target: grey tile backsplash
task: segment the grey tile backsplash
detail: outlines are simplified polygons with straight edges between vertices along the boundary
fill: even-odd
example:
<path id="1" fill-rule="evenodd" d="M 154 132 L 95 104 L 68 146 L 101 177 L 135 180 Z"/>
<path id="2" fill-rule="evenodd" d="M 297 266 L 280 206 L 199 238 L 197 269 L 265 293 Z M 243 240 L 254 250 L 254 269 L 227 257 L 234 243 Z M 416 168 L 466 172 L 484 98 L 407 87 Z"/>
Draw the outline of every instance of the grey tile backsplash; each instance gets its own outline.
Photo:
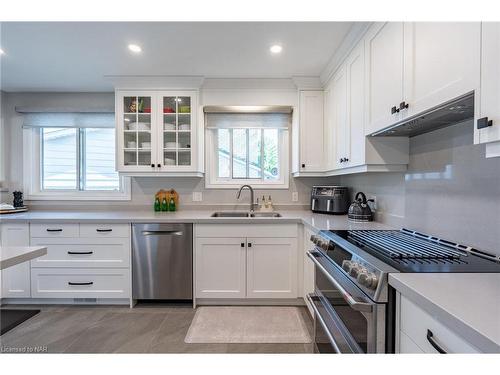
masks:
<path id="1" fill-rule="evenodd" d="M 341 178 L 342 184 L 352 187 L 352 192 L 361 191 L 377 197 L 377 219 L 396 226 L 403 226 L 469 245 L 500 255 L 500 158 L 485 159 L 484 145 L 473 145 L 473 121 L 468 121 L 456 125 L 412 138 L 410 144 L 410 163 L 406 173 L 383 173 L 346 176 Z"/>

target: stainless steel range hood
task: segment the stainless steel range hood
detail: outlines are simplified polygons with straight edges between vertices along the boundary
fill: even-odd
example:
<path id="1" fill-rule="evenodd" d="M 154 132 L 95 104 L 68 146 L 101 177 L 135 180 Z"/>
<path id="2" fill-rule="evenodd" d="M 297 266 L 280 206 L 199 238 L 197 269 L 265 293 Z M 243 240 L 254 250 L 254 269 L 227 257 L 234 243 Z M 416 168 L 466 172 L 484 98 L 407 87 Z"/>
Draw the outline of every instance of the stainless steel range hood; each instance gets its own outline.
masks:
<path id="1" fill-rule="evenodd" d="M 373 136 L 404 136 L 411 137 L 415 136 L 449 126 L 470 119 L 474 118 L 474 93 L 469 94 L 440 105 L 428 111 L 405 119 L 400 122 L 378 131 L 369 135 Z"/>

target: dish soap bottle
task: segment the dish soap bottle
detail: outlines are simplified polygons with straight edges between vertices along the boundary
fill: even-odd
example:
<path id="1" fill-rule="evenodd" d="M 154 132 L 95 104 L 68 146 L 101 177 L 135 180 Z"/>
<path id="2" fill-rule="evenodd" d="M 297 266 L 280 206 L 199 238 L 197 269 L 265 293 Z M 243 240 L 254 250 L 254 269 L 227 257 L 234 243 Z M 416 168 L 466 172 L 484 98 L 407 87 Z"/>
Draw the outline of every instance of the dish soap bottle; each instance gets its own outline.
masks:
<path id="1" fill-rule="evenodd" d="M 274 209 L 272 201 L 270 194 L 269 196 L 266 207 L 269 211 L 273 211 Z"/>
<path id="2" fill-rule="evenodd" d="M 168 211 L 168 205 L 166 197 L 163 197 L 161 204 L 161 211 Z"/>
<path id="3" fill-rule="evenodd" d="M 155 198 L 154 207 L 154 211 L 157 212 L 161 211 L 161 205 L 159 197 L 157 197 Z"/>
<path id="4" fill-rule="evenodd" d="M 176 211 L 176 206 L 174 197 L 172 197 L 170 198 L 169 207 L 169 211 Z"/>

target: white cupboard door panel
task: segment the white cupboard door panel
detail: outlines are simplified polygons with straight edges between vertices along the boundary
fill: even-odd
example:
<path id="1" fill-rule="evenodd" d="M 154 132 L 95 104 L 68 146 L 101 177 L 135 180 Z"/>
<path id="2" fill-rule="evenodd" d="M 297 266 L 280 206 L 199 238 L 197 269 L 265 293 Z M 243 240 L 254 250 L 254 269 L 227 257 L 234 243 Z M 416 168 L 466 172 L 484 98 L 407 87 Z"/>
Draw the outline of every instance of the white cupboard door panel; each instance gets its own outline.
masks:
<path id="1" fill-rule="evenodd" d="M 366 75 L 367 82 L 366 95 L 366 118 L 367 124 L 366 133 L 369 134 L 377 130 L 382 129 L 395 122 L 400 118 L 400 114 L 391 114 L 391 108 L 398 105 L 402 101 L 403 91 L 403 76 L 404 72 L 403 57 L 403 45 L 404 41 L 403 26 L 403 22 L 389 22 L 381 24 L 379 23 L 374 24 L 365 37 Z"/>
<path id="2" fill-rule="evenodd" d="M 295 238 L 247 238 L 247 298 L 297 298 L 297 242 Z"/>
<path id="3" fill-rule="evenodd" d="M 299 159 L 300 165 L 300 170 L 305 171 L 321 171 L 324 164 L 324 126 L 323 122 L 324 104 L 324 98 L 323 91 L 301 91 L 300 94 L 300 146 L 300 155 Z"/>
<path id="4" fill-rule="evenodd" d="M 25 262 L 1 271 L 1 285 L 2 289 L 1 294 L 2 298 L 31 298 L 30 262 Z M 1 235 L 0 237 L 2 246 L 29 246 L 30 242 L 29 237 L 29 224 L 9 224 L 1 224 Z"/>
<path id="5" fill-rule="evenodd" d="M 409 104 L 407 111 L 409 116 L 414 115 L 460 96 L 478 89 L 480 77 L 480 22 L 407 22 L 405 26 L 405 94 L 403 100 Z"/>
<path id="6" fill-rule="evenodd" d="M 348 81 L 348 101 L 347 105 L 348 127 L 346 132 L 345 143 L 346 151 L 345 156 L 348 160 L 343 163 L 350 167 L 360 165 L 365 163 L 365 133 L 364 129 L 365 73 L 364 49 L 360 46 L 354 50 L 348 58 L 346 65 Z"/>
<path id="7" fill-rule="evenodd" d="M 31 237 L 47 237 L 51 238 L 58 237 L 66 237 L 64 238 L 73 237 L 79 237 L 79 224 L 75 223 L 67 224 L 57 223 L 49 224 L 30 224 Z"/>
<path id="8" fill-rule="evenodd" d="M 246 293 L 246 272 L 245 268 L 246 238 L 197 238 L 195 242 L 195 260 L 196 298 L 244 298 Z"/>
<path id="9" fill-rule="evenodd" d="M 419 347 L 426 353 L 439 353 L 431 344 L 427 337 L 427 331 L 430 330 L 436 343 L 444 350 L 448 353 L 478 353 L 477 349 L 468 343 L 462 338 L 441 323 L 403 295 L 401 295 L 400 312 L 400 330 L 404 333 Z"/>
<path id="10" fill-rule="evenodd" d="M 348 132 L 347 97 L 347 72 L 344 66 L 336 74 L 333 79 L 332 88 L 332 100 L 333 104 L 332 111 L 333 120 L 332 124 L 334 128 L 335 146 L 335 165 L 337 169 L 343 167 L 344 159 L 347 153 Z"/>
<path id="11" fill-rule="evenodd" d="M 72 243 L 64 244 L 45 244 L 47 247 L 47 254 L 31 261 L 32 267 L 50 267 L 95 268 L 128 268 L 130 264 L 129 247 L 124 240 L 123 243 L 103 244 L 76 244 Z M 35 244 L 43 245 L 43 241 L 36 241 Z"/>
<path id="12" fill-rule="evenodd" d="M 500 141 L 500 23 L 496 22 L 482 22 L 482 29 L 481 62 L 481 81 L 479 118 L 488 117 L 492 122 L 492 126 L 481 129 L 477 129 L 477 124 L 475 124 L 475 143 L 483 143 Z"/>
<path id="13" fill-rule="evenodd" d="M 32 298 L 130 298 L 130 271 L 127 269 L 83 269 L 61 268 L 33 268 L 31 271 L 32 285 Z"/>
<path id="14" fill-rule="evenodd" d="M 86 224 L 80 224 L 80 237 L 93 238 L 95 239 L 100 238 L 130 238 L 130 224 Z"/>
<path id="15" fill-rule="evenodd" d="M 399 349 L 397 352 L 401 354 L 425 354 L 425 352 L 417 345 L 403 332 L 399 331 Z"/>

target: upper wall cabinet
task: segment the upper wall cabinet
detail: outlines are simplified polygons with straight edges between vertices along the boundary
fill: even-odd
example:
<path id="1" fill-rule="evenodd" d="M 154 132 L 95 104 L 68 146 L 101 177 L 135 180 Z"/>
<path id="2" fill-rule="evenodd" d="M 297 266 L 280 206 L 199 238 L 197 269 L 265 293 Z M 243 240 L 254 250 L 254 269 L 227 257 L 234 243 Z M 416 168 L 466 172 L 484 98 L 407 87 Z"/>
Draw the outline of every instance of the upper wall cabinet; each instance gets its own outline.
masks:
<path id="1" fill-rule="evenodd" d="M 365 74 L 365 51 L 362 44 L 352 51 L 343 64 L 337 71 L 325 89 L 326 94 L 325 109 L 327 119 L 325 133 L 327 137 L 327 149 L 334 150 L 326 165 L 327 174 L 342 174 L 372 171 L 404 171 L 408 162 L 408 148 L 409 142 L 407 138 L 397 137 L 380 137 L 374 138 L 365 136 L 365 89 L 366 85 Z"/>
<path id="2" fill-rule="evenodd" d="M 500 23 L 494 22 L 482 23 L 481 66 L 481 93 L 479 103 L 478 118 L 475 128 L 475 143 L 484 143 L 500 141 Z"/>
<path id="3" fill-rule="evenodd" d="M 480 42 L 481 36 L 480 23 L 464 22 L 455 23 L 451 22 L 415 22 L 404 24 L 404 59 L 405 63 L 404 94 L 403 100 L 409 107 L 401 110 L 407 111 L 407 115 L 411 116 L 478 89 L 480 80 Z"/>
<path id="4" fill-rule="evenodd" d="M 134 175 L 152 175 L 156 174 L 175 175 L 199 175 L 201 169 L 197 160 L 198 153 L 197 146 L 197 93 L 193 91 L 116 91 L 116 110 L 117 170 L 125 174 Z"/>
<path id="5" fill-rule="evenodd" d="M 366 135 L 398 122 L 404 118 L 418 114 L 442 103 L 479 89 L 480 67 L 480 23 L 405 23 L 389 22 L 387 23 L 375 23 L 366 34 L 365 38 L 367 87 L 366 94 Z"/>
<path id="6" fill-rule="evenodd" d="M 401 22 L 389 22 L 387 23 L 375 23 L 368 31 L 364 41 L 366 54 L 366 62 L 365 66 L 367 83 L 366 88 L 366 133 L 370 133 L 376 130 L 381 129 L 399 120 L 401 116 L 396 107 L 403 99 L 403 82 L 404 68 L 403 64 L 404 42 L 404 24 Z"/>
<path id="7" fill-rule="evenodd" d="M 313 172 L 322 170 L 324 166 L 324 110 L 323 106 L 324 98 L 323 91 L 313 90 L 299 91 L 299 109 L 300 115 L 299 124 L 300 128 L 299 145 L 299 171 Z"/>

